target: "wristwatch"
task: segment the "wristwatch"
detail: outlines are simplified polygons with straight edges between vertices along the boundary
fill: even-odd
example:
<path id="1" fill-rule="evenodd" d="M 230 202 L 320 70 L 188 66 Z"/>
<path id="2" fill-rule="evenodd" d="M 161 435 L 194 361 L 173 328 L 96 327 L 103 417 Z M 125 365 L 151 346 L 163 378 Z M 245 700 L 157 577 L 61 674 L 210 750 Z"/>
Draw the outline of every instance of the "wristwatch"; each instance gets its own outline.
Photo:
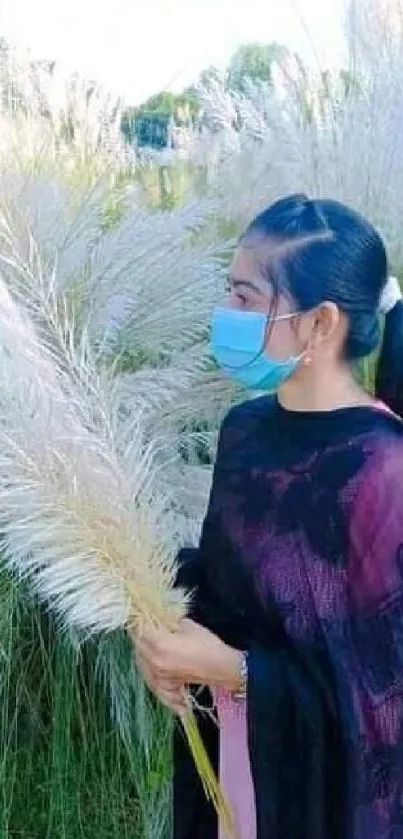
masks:
<path id="1" fill-rule="evenodd" d="M 248 679 L 248 674 L 249 654 L 247 651 L 243 651 L 240 669 L 240 684 L 238 688 L 232 694 L 232 698 L 236 701 L 240 702 L 245 701 L 247 697 Z"/>

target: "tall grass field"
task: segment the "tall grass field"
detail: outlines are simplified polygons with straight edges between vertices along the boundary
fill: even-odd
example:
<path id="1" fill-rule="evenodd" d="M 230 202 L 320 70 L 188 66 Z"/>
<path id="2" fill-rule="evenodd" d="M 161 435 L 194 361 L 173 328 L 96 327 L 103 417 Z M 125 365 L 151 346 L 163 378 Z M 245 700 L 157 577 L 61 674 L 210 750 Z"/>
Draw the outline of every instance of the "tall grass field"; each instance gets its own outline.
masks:
<path id="1" fill-rule="evenodd" d="M 160 204 L 158 159 L 145 164 L 124 142 L 120 131 L 121 103 L 76 79 L 62 81 L 56 68 L 51 72 L 16 61 L 10 53 L 0 67 L 0 273 L 11 290 L 19 283 L 36 283 L 57 293 L 79 341 L 86 331 L 100 375 L 113 376 L 116 421 L 124 426 L 135 412 L 141 412 L 148 437 L 158 442 L 159 486 L 171 511 L 169 539 L 173 548 L 196 543 L 208 497 L 218 426 L 227 408 L 244 394 L 219 376 L 209 357 L 208 332 L 210 310 L 223 294 L 227 268 L 238 233 L 254 213 L 285 193 L 300 192 L 343 199 L 365 213 L 385 236 L 392 272 L 403 279 L 403 158 L 399 148 L 403 129 L 403 0 L 394 3 L 394 15 L 385 16 L 376 0 L 363 0 L 346 19 L 350 61 L 345 74 L 306 68 L 292 55 L 277 70 L 273 85 L 252 86 L 242 96 L 229 93 L 219 81 L 199 93 L 210 130 L 193 140 L 186 158 L 170 161 L 171 199 Z M 173 721 L 151 698 L 137 676 L 128 639 L 120 630 L 87 643 L 72 632 L 62 632 L 55 617 L 24 583 L 0 565 L 0 839 L 168 839 L 170 835 L 171 734 Z M 370 389 L 374 378 L 372 359 L 358 371 Z"/>

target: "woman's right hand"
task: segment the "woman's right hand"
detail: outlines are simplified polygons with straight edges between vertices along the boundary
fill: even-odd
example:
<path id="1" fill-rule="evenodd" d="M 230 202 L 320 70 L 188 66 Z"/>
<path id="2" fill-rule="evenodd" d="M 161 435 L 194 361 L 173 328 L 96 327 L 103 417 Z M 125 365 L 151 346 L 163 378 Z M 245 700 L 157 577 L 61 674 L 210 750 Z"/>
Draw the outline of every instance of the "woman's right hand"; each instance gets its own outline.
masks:
<path id="1" fill-rule="evenodd" d="M 185 686 L 179 682 L 174 680 L 161 677 L 152 673 L 146 663 L 138 653 L 136 653 L 136 662 L 145 682 L 152 693 L 158 698 L 161 703 L 173 713 L 183 717 L 186 713 L 189 707 L 189 703 L 187 697 L 187 692 Z"/>
<path id="2" fill-rule="evenodd" d="M 135 659 L 136 665 L 149 689 L 165 707 L 173 713 L 183 717 L 188 710 L 189 706 L 188 694 L 185 685 L 176 680 L 160 676 L 156 673 L 152 672 L 146 661 L 139 653 L 136 647 L 136 638 L 129 632 L 131 638 L 135 649 Z"/>

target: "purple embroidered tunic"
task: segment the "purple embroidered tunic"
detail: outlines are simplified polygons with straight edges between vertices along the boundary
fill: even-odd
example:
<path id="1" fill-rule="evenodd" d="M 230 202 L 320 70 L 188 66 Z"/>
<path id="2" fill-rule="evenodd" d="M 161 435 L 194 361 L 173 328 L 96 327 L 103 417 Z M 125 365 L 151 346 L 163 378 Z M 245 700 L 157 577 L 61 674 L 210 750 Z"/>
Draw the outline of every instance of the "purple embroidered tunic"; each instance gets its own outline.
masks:
<path id="1" fill-rule="evenodd" d="M 275 398 L 263 397 L 233 408 L 222 426 L 210 502 L 200 542 L 200 578 L 195 616 L 241 649 L 250 644 L 251 680 L 246 715 L 235 724 L 224 702 L 218 703 L 222 727 L 222 776 L 242 826 L 251 820 L 241 839 L 254 839 L 254 814 L 250 806 L 252 788 L 256 803 L 256 839 L 403 839 L 403 423 L 376 407 L 349 408 L 330 412 L 298 413 L 284 410 Z M 336 749 L 327 727 L 309 730 L 310 719 L 319 706 L 309 684 L 312 672 L 336 719 L 343 753 L 342 770 L 336 767 Z M 274 614 L 281 625 L 283 641 L 277 645 L 265 616 Z M 276 672 L 283 683 L 273 712 L 273 695 L 278 689 Z M 201 839 L 213 839 L 213 833 L 200 831 Z M 332 806 L 336 785 L 341 794 Z M 251 779 L 249 775 L 245 743 L 249 752 Z M 237 771 L 240 793 L 235 790 Z M 199 807 L 198 823 L 204 818 Z"/>

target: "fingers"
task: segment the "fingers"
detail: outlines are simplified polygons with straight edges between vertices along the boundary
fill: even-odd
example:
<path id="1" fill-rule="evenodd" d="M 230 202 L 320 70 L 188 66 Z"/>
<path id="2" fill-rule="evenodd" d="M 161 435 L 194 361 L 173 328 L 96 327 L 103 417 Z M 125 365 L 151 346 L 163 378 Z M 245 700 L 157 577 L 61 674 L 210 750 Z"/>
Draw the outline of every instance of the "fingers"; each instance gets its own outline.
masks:
<path id="1" fill-rule="evenodd" d="M 152 668 L 147 660 L 137 653 L 137 664 L 147 686 L 152 693 L 157 696 L 160 702 L 172 712 L 182 717 L 187 711 L 189 704 L 188 695 L 185 686 L 180 681 L 162 676 Z"/>
<path id="2" fill-rule="evenodd" d="M 162 678 L 180 678 L 180 651 L 175 643 L 173 634 L 168 632 L 158 632 L 151 629 L 137 640 L 136 647 L 137 656 L 143 661 L 158 675 Z"/>
<path id="3" fill-rule="evenodd" d="M 147 686 L 151 691 L 166 708 L 177 715 L 182 716 L 188 711 L 189 705 L 189 701 L 187 697 L 186 689 L 168 682 L 155 682 L 151 680 L 146 680 Z"/>
<path id="4" fill-rule="evenodd" d="M 179 716 L 183 716 L 188 710 L 188 703 L 184 688 L 173 687 L 168 683 L 156 685 L 155 693 L 159 700 L 171 711 Z"/>

